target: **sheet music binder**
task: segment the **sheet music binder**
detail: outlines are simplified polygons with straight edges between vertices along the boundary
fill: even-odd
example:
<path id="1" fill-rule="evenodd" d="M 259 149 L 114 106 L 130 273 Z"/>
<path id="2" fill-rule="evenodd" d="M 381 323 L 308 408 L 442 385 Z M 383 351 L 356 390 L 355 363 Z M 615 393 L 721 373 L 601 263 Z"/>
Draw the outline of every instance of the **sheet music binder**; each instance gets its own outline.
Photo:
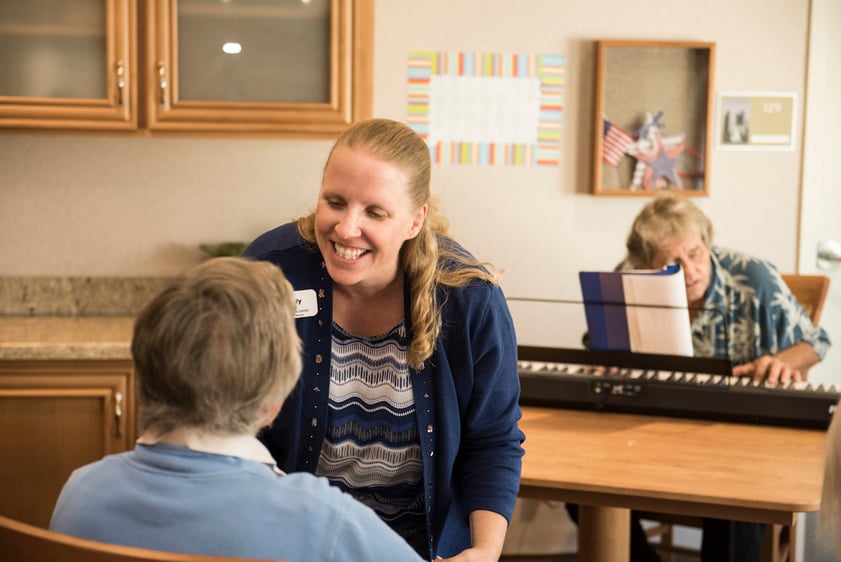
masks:
<path id="1" fill-rule="evenodd" d="M 591 349 L 672 355 L 693 356 L 693 350 L 688 307 L 685 290 L 684 274 L 678 263 L 659 270 L 636 270 L 601 272 L 580 272 L 579 277 Z"/>

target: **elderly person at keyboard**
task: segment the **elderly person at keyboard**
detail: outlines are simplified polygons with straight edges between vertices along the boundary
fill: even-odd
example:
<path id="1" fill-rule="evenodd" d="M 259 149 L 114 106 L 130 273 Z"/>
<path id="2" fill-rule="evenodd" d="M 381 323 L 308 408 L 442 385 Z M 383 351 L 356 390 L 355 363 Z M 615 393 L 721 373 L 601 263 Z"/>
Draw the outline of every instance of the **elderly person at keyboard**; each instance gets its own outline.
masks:
<path id="1" fill-rule="evenodd" d="M 646 204 L 634 220 L 626 242 L 627 254 L 619 269 L 658 269 L 677 262 L 683 268 L 695 356 L 730 358 L 734 365 L 733 374 L 772 384 L 784 384 L 802 380 L 802 373 L 823 359 L 831 344 L 826 331 L 812 322 L 783 280 L 776 267 L 769 262 L 713 245 L 713 229 L 711 221 L 690 199 L 673 192 L 663 192 Z M 754 562 L 758 560 L 764 525 L 705 518 L 702 542 L 702 562 Z M 652 562 L 660 559 L 648 541 L 638 518 L 635 514 L 632 518 L 631 562 Z M 567 505 L 570 515 L 577 520 L 577 506 Z"/>
<path id="2" fill-rule="evenodd" d="M 768 262 L 713 245 L 713 228 L 710 219 L 687 198 L 672 192 L 667 192 L 655 198 L 645 206 L 635 219 L 626 243 L 627 255 L 621 267 L 625 269 L 660 268 L 678 262 L 684 271 L 695 355 L 729 358 L 735 365 L 733 375 L 752 376 L 756 382 L 783 383 L 801 380 L 801 373 L 821 360 L 831 345 L 824 329 L 814 325 L 784 282 L 775 266 Z"/>

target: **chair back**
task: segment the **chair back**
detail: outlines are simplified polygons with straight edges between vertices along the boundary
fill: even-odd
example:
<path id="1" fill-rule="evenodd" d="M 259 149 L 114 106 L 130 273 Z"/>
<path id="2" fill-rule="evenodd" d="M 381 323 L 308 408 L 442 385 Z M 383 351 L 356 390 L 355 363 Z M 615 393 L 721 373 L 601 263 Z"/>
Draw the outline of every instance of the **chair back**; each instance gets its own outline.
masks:
<path id="1" fill-rule="evenodd" d="M 829 276 L 821 275 L 812 275 L 782 274 L 781 276 L 788 286 L 803 309 L 809 316 L 813 324 L 818 325 L 827 295 L 830 282 Z M 800 370 L 804 380 L 808 380 L 808 369 Z"/>
<path id="2" fill-rule="evenodd" d="M 55 532 L 0 516 L 0 553 L 4 562 L 258 562 L 247 559 L 167 552 L 109 544 L 79 538 Z"/>
<path id="3" fill-rule="evenodd" d="M 827 295 L 830 282 L 829 276 L 821 275 L 810 275 L 782 274 L 782 277 L 798 301 L 815 325 L 819 323 L 822 312 Z"/>

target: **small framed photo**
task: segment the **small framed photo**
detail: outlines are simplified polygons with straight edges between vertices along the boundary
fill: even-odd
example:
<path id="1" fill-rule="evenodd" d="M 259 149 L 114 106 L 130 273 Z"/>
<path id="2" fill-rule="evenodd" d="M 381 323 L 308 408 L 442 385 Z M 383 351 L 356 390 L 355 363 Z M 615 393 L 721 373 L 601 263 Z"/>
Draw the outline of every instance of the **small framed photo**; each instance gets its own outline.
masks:
<path id="1" fill-rule="evenodd" d="M 721 150 L 745 150 L 790 151 L 795 149 L 797 103 L 796 94 L 789 92 L 721 92 L 718 97 L 717 120 L 717 147 Z"/>

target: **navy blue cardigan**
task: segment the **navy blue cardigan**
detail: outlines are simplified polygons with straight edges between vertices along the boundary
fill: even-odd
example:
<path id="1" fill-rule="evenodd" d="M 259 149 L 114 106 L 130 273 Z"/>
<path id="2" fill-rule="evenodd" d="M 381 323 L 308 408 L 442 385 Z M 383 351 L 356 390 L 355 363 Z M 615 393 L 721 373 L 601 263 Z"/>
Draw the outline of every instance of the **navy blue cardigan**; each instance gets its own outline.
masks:
<path id="1" fill-rule="evenodd" d="M 438 297 L 443 323 L 434 352 L 420 370 L 411 370 L 427 493 L 425 498 L 430 557 L 450 557 L 471 546 L 468 516 L 474 510 L 490 510 L 510 519 L 519 487 L 524 436 L 517 426 L 520 418 L 516 338 L 511 316 L 500 288 L 484 281 L 475 281 L 463 287 L 438 287 Z M 242 255 L 279 265 L 299 295 L 315 295 L 317 308 L 296 319 L 297 330 L 303 342 L 303 369 L 301 378 L 271 428 L 262 433 L 261 438 L 285 472 L 315 471 L 325 435 L 330 372 L 332 313 L 332 283 L 317 247 L 302 240 L 293 222 L 260 235 Z M 407 284 L 405 317 L 409 335 L 411 331 Z"/>

